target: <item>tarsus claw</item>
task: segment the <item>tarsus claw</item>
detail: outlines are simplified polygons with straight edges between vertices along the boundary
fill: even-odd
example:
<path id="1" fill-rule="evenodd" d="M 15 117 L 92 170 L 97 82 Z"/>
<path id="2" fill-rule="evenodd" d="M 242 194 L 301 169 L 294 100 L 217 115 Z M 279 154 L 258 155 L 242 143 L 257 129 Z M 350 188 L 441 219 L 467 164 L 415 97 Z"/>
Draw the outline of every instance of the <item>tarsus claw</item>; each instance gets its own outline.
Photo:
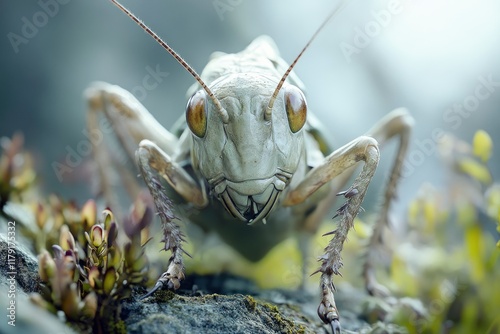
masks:
<path id="1" fill-rule="evenodd" d="M 338 319 L 334 319 L 330 324 L 332 329 L 333 334 L 340 334 L 341 332 L 341 328 L 340 323 Z"/>
<path id="2" fill-rule="evenodd" d="M 157 281 L 154 287 L 148 292 L 143 296 L 139 299 L 142 300 L 150 296 L 158 290 L 162 289 L 163 287 L 163 281 L 159 281 L 161 280 Z"/>
<path id="3" fill-rule="evenodd" d="M 141 296 L 141 300 L 150 296 L 158 290 L 165 288 L 171 290 L 177 290 L 180 286 L 180 281 L 184 279 L 182 259 L 178 261 L 175 261 L 175 256 L 181 256 L 179 250 L 171 257 L 169 266 L 167 271 L 160 276 L 152 290 L 142 297 Z"/>

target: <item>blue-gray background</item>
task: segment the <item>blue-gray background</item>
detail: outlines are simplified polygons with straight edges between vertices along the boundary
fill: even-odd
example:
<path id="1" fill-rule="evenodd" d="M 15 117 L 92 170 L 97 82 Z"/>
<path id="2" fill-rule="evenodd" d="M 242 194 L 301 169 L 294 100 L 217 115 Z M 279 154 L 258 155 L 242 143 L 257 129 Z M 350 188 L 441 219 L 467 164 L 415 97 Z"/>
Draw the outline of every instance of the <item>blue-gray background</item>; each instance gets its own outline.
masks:
<path id="1" fill-rule="evenodd" d="M 430 142 L 433 129 L 441 128 L 469 141 L 476 129 L 483 128 L 498 140 L 500 95 L 499 87 L 458 125 L 443 118 L 449 108 L 471 96 L 479 83 L 478 78 L 492 76 L 495 81 L 500 81 L 500 2 L 494 0 L 376 1 L 355 0 L 350 3 L 337 18 L 326 26 L 296 67 L 296 71 L 308 89 L 308 103 L 330 132 L 337 145 L 343 144 L 366 131 L 371 125 L 393 108 L 404 106 L 410 109 L 417 121 L 410 152 L 423 151 L 416 143 Z M 54 161 L 63 163 L 69 147 L 75 149 L 84 138 L 86 105 L 81 94 L 91 81 L 104 80 L 131 90 L 141 86 L 148 69 L 158 67 L 169 74 L 155 89 L 148 91 L 142 102 L 167 128 L 184 112 L 186 90 L 194 80 L 165 51 L 107 0 L 61 0 L 56 13 L 38 28 L 36 32 L 15 48 L 9 38 L 16 34 L 22 37 L 25 21 L 43 20 L 43 4 L 55 1 L 27 1 L 1 0 L 0 5 L 0 98 L 0 136 L 10 136 L 16 131 L 24 132 L 27 149 L 35 153 L 44 191 L 75 197 L 81 204 L 90 194 L 86 180 L 67 174 L 60 183 L 51 166 Z M 331 0 L 313 1 L 187 0 L 183 1 L 159 0 L 122 0 L 126 5 L 160 35 L 196 69 L 200 72 L 212 51 L 238 52 L 260 34 L 268 34 L 276 41 L 286 61 L 292 60 L 325 17 L 337 4 Z M 408 200 L 414 196 L 420 184 L 428 180 L 437 185 L 444 183 L 436 152 L 430 152 L 412 174 L 403 180 L 398 210 L 403 210 Z M 390 2 L 399 4 L 401 13 L 391 16 L 387 24 L 369 38 L 369 44 L 347 59 L 341 49 L 342 43 L 353 45 L 357 30 L 374 23 L 376 14 L 388 9 Z M 394 152 L 394 144 L 383 151 L 381 167 L 373 190 L 380 187 Z M 494 163 L 493 173 L 498 177 L 498 163 Z M 495 153 L 498 160 L 500 151 L 496 146 Z M 225 4 L 227 12 L 220 12 Z"/>

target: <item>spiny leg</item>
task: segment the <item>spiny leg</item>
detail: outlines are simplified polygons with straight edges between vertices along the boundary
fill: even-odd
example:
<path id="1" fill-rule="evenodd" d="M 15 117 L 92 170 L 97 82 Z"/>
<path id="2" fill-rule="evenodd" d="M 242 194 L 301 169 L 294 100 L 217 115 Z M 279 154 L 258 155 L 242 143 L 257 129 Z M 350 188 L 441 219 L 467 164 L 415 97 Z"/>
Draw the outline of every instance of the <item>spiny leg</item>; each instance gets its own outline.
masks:
<path id="1" fill-rule="evenodd" d="M 148 296 L 165 286 L 169 289 L 178 289 L 180 286 L 180 281 L 184 279 L 184 266 L 182 254 L 183 251 L 182 244 L 185 240 L 181 230 L 178 225 L 174 223 L 175 216 L 172 210 L 172 202 L 166 195 L 166 191 L 153 171 L 149 164 L 148 153 L 143 151 L 141 147 L 137 152 L 137 160 L 142 177 L 147 185 L 152 196 L 159 216 L 162 224 L 164 246 L 163 250 L 167 251 L 171 251 L 171 255 L 167 271 L 162 274 L 158 280 L 154 288 L 147 294 L 143 298 Z"/>
<path id="2" fill-rule="evenodd" d="M 295 205 L 304 201 L 317 189 L 359 162 L 364 161 L 362 170 L 349 189 L 344 194 L 347 200 L 345 204 L 339 208 L 338 213 L 341 217 L 338 228 L 330 233 L 333 237 L 325 249 L 325 254 L 319 259 L 323 262 L 317 272 L 321 272 L 320 284 L 322 295 L 322 299 L 318 309 L 318 315 L 324 322 L 331 325 L 335 334 L 340 332 L 339 314 L 334 299 L 334 294 L 333 274 L 339 275 L 342 263 L 340 254 L 347 235 L 360 208 L 370 182 L 375 172 L 379 159 L 379 153 L 378 144 L 373 138 L 362 136 L 337 150 L 325 158 L 324 162 L 310 171 L 298 185 L 288 193 L 283 205 Z"/>
<path id="3" fill-rule="evenodd" d="M 182 232 L 180 228 L 175 222 L 175 216 L 172 209 L 173 204 L 166 194 L 166 190 L 160 182 L 158 175 L 164 178 L 174 189 L 179 194 L 187 201 L 198 207 L 205 207 L 208 203 L 207 196 L 203 188 L 198 185 L 182 168 L 172 161 L 169 155 L 164 152 L 154 143 L 148 140 L 144 140 L 140 143 L 139 148 L 136 152 L 136 159 L 142 176 L 151 194 L 162 223 L 164 250 L 171 251 L 171 255 L 167 271 L 162 274 L 158 280 L 155 286 L 144 298 L 150 295 L 160 288 L 177 289 L 180 287 L 180 281 L 184 279 L 184 270 L 183 253 L 190 256 L 183 248 L 182 245 L 185 240 Z"/>

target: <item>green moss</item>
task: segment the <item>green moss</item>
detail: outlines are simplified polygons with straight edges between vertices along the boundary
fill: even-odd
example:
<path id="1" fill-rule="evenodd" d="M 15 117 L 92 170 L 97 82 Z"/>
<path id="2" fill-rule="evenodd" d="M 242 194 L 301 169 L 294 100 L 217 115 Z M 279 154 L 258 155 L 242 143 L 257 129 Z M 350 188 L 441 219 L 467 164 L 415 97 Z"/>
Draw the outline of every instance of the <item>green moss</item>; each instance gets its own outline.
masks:
<path id="1" fill-rule="evenodd" d="M 256 304 L 256 310 L 260 315 L 262 319 L 265 315 L 266 320 L 270 319 L 273 322 L 268 326 L 273 327 L 277 327 L 281 333 L 300 333 L 305 331 L 304 326 L 297 325 L 281 313 L 277 306 L 271 303 L 256 300 L 252 298 L 252 299 Z"/>
<path id="2" fill-rule="evenodd" d="M 120 319 L 110 319 L 107 323 L 107 328 L 102 328 L 102 332 L 106 333 L 121 334 L 126 334 L 127 332 L 126 326 L 124 322 Z"/>
<path id="3" fill-rule="evenodd" d="M 170 290 L 161 290 L 154 293 L 154 302 L 158 303 L 159 302 L 167 302 L 178 296 L 172 291 Z"/>
<path id="4" fill-rule="evenodd" d="M 254 312 L 255 311 L 257 306 L 257 302 L 255 300 L 252 296 L 247 295 L 246 297 L 245 295 L 245 301 L 247 308 L 250 312 Z"/>
<path id="5" fill-rule="evenodd" d="M 271 312 L 274 313 L 279 313 L 279 310 L 276 305 L 268 303 L 262 303 L 263 306 Z"/>

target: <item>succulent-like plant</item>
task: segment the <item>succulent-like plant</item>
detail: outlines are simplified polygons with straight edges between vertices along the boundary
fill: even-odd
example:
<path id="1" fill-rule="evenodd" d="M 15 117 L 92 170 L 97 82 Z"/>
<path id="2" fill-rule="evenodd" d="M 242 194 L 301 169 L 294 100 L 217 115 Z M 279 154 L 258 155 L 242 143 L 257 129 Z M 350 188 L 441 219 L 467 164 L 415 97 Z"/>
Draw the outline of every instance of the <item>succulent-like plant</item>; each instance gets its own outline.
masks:
<path id="1" fill-rule="evenodd" d="M 120 301 L 130 296 L 133 286 L 141 285 L 147 281 L 148 261 L 144 253 L 144 244 L 141 240 L 141 233 L 152 219 L 152 210 L 139 198 L 134 204 L 130 215 L 124 221 L 122 226 L 127 240 L 122 243 L 118 225 L 111 210 L 105 209 L 102 213 L 103 217 L 100 223 L 96 217 L 96 203 L 91 200 L 86 203 L 80 213 L 80 221 L 61 225 L 58 244 L 52 246 L 53 257 L 44 249 L 39 256 L 39 274 L 45 285 L 41 294 L 34 294 L 30 297 L 35 303 L 53 312 L 59 310 L 63 311 L 68 321 L 91 326 L 95 332 L 122 332 L 119 319 Z"/>
<path id="2" fill-rule="evenodd" d="M 0 212 L 4 215 L 3 208 L 4 206 L 11 197 L 18 197 L 34 183 L 35 177 L 31 155 L 22 151 L 24 139 L 20 133 L 16 133 L 12 139 L 5 137 L 0 138 L 0 146 L 2 150 L 2 154 L 0 157 Z"/>

